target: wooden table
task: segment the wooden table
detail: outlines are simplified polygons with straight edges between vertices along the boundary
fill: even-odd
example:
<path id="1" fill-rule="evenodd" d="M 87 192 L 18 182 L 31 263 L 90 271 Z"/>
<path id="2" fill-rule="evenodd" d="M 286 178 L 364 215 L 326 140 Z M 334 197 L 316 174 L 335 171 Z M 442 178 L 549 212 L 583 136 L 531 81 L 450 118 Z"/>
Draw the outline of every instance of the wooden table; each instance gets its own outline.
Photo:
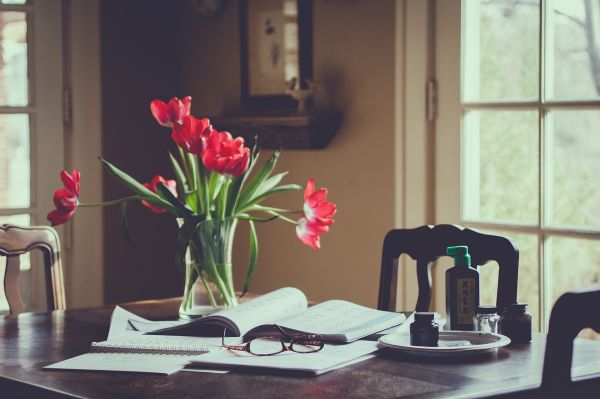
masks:
<path id="1" fill-rule="evenodd" d="M 146 374 L 58 371 L 42 371 L 43 366 L 87 352 L 90 342 L 105 340 L 113 307 L 100 308 L 23 314 L 17 317 L 6 316 L 0 319 L 0 398 L 70 397 L 115 398 L 150 397 L 154 398 L 221 397 L 267 398 L 271 397 L 302 398 L 338 398 L 443 397 L 480 397 L 488 394 L 534 386 L 540 383 L 545 343 L 544 335 L 536 334 L 532 344 L 504 348 L 483 357 L 442 362 L 402 356 L 384 352 L 380 357 L 316 377 L 285 375 L 260 371 L 231 372 L 227 374 L 216 374 L 182 371 L 169 376 L 159 376 Z M 576 340 L 574 375 L 600 375 L 600 342 Z M 149 301 L 123 305 L 127 309 L 146 318 L 163 319 L 176 314 L 180 302 L 176 299 Z"/>

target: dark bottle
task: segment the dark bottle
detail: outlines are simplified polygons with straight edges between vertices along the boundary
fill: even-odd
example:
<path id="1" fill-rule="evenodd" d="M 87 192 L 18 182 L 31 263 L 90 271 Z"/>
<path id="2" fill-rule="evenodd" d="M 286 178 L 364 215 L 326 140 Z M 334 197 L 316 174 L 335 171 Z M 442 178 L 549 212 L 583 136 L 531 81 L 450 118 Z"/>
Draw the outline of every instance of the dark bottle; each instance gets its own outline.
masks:
<path id="1" fill-rule="evenodd" d="M 434 313 L 428 312 L 415 312 L 414 317 L 414 321 L 410 326 L 410 344 L 414 346 L 425 346 L 434 347 L 438 346 L 439 334 L 439 325 L 434 320 Z"/>
<path id="2" fill-rule="evenodd" d="M 517 344 L 530 342 L 532 338 L 532 319 L 531 315 L 527 313 L 527 304 L 520 303 L 516 303 L 508 306 L 506 310 L 502 315 L 500 319 L 499 326 L 500 333 L 507 336 L 511 339 L 511 344 Z"/>
<path id="3" fill-rule="evenodd" d="M 471 267 L 471 260 L 467 246 L 454 246 L 447 248 L 447 254 L 454 257 L 454 266 L 446 271 L 446 309 L 447 325 L 449 325 L 451 330 L 458 330 L 473 331 L 473 318 L 475 314 L 476 307 L 479 306 L 479 273 L 476 269 Z"/>

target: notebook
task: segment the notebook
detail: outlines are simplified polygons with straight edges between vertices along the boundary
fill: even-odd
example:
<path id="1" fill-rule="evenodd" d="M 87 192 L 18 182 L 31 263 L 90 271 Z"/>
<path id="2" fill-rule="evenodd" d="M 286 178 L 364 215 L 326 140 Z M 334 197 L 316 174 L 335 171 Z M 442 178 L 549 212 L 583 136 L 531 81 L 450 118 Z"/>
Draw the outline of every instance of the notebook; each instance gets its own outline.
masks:
<path id="1" fill-rule="evenodd" d="M 321 351 L 313 353 L 305 353 L 285 352 L 271 356 L 255 356 L 245 352 L 228 350 L 214 351 L 191 359 L 188 367 L 202 367 L 219 368 L 227 370 L 241 367 L 275 369 L 306 373 L 316 375 L 344 367 L 375 357 L 375 353 L 378 348 L 377 342 L 369 341 L 357 341 L 349 344 L 339 345 L 327 344 Z"/>
<path id="2" fill-rule="evenodd" d="M 184 337 L 178 336 L 153 336 L 143 335 L 139 334 L 126 334 L 107 341 L 97 342 L 92 342 L 88 353 L 44 367 L 47 370 L 83 370 L 137 372 L 168 375 L 182 369 L 193 357 L 221 348 L 221 338 Z"/>
<path id="3" fill-rule="evenodd" d="M 377 310 L 342 300 L 331 300 L 309 307 L 306 297 L 300 290 L 287 286 L 243 303 L 233 308 L 223 310 L 197 320 L 164 328 L 153 329 L 151 323 L 142 323 L 130 319 L 130 324 L 135 328 L 148 334 L 203 336 L 222 336 L 226 327 L 228 336 L 244 336 L 245 340 L 257 336 L 272 335 L 276 333 L 272 324 L 278 324 L 291 334 L 308 333 L 320 334 L 327 343 L 347 343 L 403 323 L 406 318 L 404 314 Z"/>

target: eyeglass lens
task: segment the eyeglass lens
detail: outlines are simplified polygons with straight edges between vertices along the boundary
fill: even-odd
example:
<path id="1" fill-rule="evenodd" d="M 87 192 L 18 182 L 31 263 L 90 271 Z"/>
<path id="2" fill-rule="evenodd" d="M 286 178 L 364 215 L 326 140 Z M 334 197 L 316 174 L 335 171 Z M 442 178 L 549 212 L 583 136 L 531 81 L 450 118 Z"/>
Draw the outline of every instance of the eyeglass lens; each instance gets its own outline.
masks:
<path id="1" fill-rule="evenodd" d="M 262 337 L 260 338 L 255 338 L 248 343 L 249 346 L 248 351 L 253 354 L 258 355 L 273 355 L 287 350 L 282 340 L 276 337 Z M 294 336 L 290 344 L 290 350 L 300 353 L 307 353 L 316 352 L 322 349 L 324 345 L 323 341 L 319 336 L 311 335 Z"/>
<path id="2" fill-rule="evenodd" d="M 314 352 L 318 351 L 323 348 L 324 344 L 323 340 L 320 336 L 310 335 L 303 335 L 294 337 L 291 343 L 291 350 L 301 353 L 307 353 Z"/>

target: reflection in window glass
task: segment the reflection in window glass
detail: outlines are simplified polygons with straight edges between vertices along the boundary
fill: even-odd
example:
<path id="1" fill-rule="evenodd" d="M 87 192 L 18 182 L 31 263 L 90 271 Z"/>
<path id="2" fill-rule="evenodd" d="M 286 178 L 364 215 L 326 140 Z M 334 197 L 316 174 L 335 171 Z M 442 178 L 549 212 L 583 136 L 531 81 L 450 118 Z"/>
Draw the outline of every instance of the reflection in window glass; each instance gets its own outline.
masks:
<path id="1" fill-rule="evenodd" d="M 0 105 L 5 106 L 25 106 L 29 104 L 28 91 L 28 71 L 27 48 L 27 29 L 26 14 L 22 12 L 0 12 L 0 47 L 1 51 L 0 66 Z"/>
<path id="2" fill-rule="evenodd" d="M 550 152 L 550 175 L 548 179 L 551 192 L 551 209 L 549 222 L 553 225 L 583 227 L 600 227 L 600 135 L 597 130 L 600 125 L 600 111 L 596 110 L 575 111 L 571 110 L 552 111 L 549 115 L 547 124 L 548 132 L 548 141 L 551 145 Z"/>
<path id="3" fill-rule="evenodd" d="M 552 298 L 554 303 L 565 291 L 587 287 L 600 283 L 600 241 L 560 237 L 552 237 L 549 241 L 551 257 L 552 278 Z M 591 338 L 599 339 L 600 336 L 589 330 L 584 330 L 580 336 Z"/>
<path id="4" fill-rule="evenodd" d="M 520 258 L 519 261 L 519 275 L 517 295 L 517 301 L 528 304 L 528 311 L 532 316 L 534 329 L 540 330 L 540 309 L 539 264 L 537 246 L 537 236 L 533 234 L 526 234 L 502 231 L 495 231 L 485 230 L 486 233 L 508 237 L 514 241 L 519 249 Z M 479 268 L 480 274 L 480 303 L 496 305 L 496 300 L 498 281 L 498 264 L 495 262 L 490 262 Z"/>
<path id="5" fill-rule="evenodd" d="M 28 115 L 20 114 L 12 115 L 0 115 L 0 155 L 0 208 L 25 208 L 30 206 L 30 159 L 29 122 Z"/>
<path id="6" fill-rule="evenodd" d="M 548 15 L 549 19 L 548 29 L 551 29 L 546 47 L 548 54 L 548 91 L 549 97 L 560 98 L 592 98 L 600 96 L 600 38 L 598 34 L 600 30 L 600 3 L 582 0 L 555 0 L 549 4 L 553 6 Z"/>
<path id="7" fill-rule="evenodd" d="M 538 216 L 538 175 L 539 171 L 538 160 L 538 117 L 536 111 L 470 111 L 465 115 L 463 130 L 463 189 L 462 193 L 463 215 L 467 220 L 488 221 L 506 221 L 536 223 Z"/>
<path id="8" fill-rule="evenodd" d="M 27 2 L 27 0 L 1 0 L 0 3 L 3 4 L 26 4 Z"/>
<path id="9" fill-rule="evenodd" d="M 533 0 L 522 2 L 511 0 L 470 0 L 465 2 L 465 28 L 463 50 L 464 73 L 463 80 L 463 96 L 465 101 L 492 100 L 534 100 L 538 97 L 539 29 L 539 1 Z"/>

